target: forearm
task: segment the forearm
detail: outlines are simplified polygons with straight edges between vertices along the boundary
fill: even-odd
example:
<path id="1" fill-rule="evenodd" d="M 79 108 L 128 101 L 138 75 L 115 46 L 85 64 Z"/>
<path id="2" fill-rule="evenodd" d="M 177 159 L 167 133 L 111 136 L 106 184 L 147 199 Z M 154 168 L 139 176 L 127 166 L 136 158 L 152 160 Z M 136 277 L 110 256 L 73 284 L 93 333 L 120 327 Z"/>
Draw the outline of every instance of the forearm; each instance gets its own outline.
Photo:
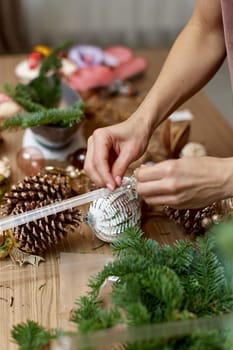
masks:
<path id="1" fill-rule="evenodd" d="M 211 78 L 216 72 L 222 63 L 225 57 L 225 48 L 223 30 L 220 23 L 216 28 L 209 28 L 194 16 L 189 22 L 185 28 L 181 33 L 174 44 L 162 69 L 154 85 L 138 109 L 135 113 L 139 118 L 144 118 L 144 122 L 148 123 L 148 129 L 152 130 L 157 126 L 171 113 L 185 101 L 203 87 Z"/>

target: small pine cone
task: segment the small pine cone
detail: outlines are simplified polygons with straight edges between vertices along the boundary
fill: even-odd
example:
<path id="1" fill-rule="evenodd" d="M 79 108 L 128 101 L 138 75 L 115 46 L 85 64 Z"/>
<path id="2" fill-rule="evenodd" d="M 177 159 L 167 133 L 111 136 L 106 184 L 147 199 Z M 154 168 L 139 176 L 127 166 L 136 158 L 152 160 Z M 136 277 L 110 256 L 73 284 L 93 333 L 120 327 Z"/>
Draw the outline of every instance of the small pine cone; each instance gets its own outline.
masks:
<path id="1" fill-rule="evenodd" d="M 30 177 L 26 177 L 23 181 L 13 186 L 11 191 L 5 195 L 6 202 L 4 215 L 17 215 L 24 212 L 48 205 L 60 200 L 67 199 L 71 194 L 71 189 L 69 181 L 69 177 L 63 175 L 45 174 L 40 174 Z M 79 225 L 81 221 L 81 214 L 79 209 L 73 208 L 59 213 L 48 216 L 26 224 L 15 227 L 12 231 L 17 248 L 18 248 L 25 252 L 39 255 L 66 236 L 67 232 L 75 230 Z"/>
<path id="2" fill-rule="evenodd" d="M 164 208 L 164 212 L 168 217 L 170 219 L 180 225 L 184 230 L 188 234 L 194 236 L 199 235 L 204 233 L 208 227 L 209 227 L 214 223 L 219 222 L 222 218 L 222 211 L 220 203 L 215 202 L 210 205 L 203 208 L 197 209 L 175 209 L 167 206 Z"/>
<path id="3" fill-rule="evenodd" d="M 20 206 L 24 206 L 24 203 L 33 201 L 36 202 L 41 202 L 47 200 L 55 201 L 56 200 L 61 200 L 67 198 L 71 196 L 71 188 L 70 181 L 69 177 L 59 174 L 44 174 L 38 173 L 37 175 L 29 177 L 25 177 L 24 180 L 19 182 L 11 187 L 11 191 L 5 194 L 3 199 L 4 203 L 4 209 L 5 215 L 10 215 L 14 209 L 16 205 Z"/>

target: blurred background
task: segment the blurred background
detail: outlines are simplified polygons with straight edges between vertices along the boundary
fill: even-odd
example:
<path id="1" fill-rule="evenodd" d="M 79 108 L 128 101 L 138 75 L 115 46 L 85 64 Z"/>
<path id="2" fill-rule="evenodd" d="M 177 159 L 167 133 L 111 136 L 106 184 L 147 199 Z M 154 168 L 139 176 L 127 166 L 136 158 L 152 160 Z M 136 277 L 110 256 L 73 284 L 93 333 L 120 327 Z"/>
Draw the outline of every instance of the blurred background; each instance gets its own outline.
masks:
<path id="1" fill-rule="evenodd" d="M 157 49 L 170 47 L 178 34 L 187 21 L 191 14 L 195 0 L 95 0 L 0 0 L 0 54 L 5 54 L 23 52 L 29 52 L 32 47 L 37 44 L 42 44 L 53 46 L 69 39 L 77 43 L 88 43 L 98 45 L 102 47 L 119 44 L 127 46 L 134 49 L 141 48 Z M 233 124 L 232 107 L 232 97 L 227 64 L 225 63 L 221 69 L 204 90 L 209 97 L 220 110 L 229 122 Z"/>

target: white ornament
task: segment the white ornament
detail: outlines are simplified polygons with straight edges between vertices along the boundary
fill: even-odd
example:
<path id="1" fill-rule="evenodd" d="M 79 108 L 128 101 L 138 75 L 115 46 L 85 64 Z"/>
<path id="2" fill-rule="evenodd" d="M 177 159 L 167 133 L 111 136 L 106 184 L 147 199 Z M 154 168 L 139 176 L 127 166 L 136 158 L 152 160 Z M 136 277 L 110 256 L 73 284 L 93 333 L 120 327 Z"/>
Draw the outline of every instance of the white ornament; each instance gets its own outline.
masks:
<path id="1" fill-rule="evenodd" d="M 141 209 L 140 200 L 135 188 L 132 178 L 125 177 L 123 180 L 122 186 L 113 192 L 106 196 L 98 199 L 92 202 L 86 215 L 85 216 L 85 220 L 93 230 L 97 237 L 103 241 L 107 242 L 111 242 L 113 241 L 128 228 L 140 225 L 141 215 Z"/>

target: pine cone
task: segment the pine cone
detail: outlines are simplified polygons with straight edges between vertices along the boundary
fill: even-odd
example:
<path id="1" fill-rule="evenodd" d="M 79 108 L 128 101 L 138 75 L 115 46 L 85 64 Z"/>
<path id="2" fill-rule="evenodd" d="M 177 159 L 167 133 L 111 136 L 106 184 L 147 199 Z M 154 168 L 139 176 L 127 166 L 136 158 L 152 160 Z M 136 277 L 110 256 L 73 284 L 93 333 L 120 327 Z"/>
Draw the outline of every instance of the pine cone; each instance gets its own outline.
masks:
<path id="1" fill-rule="evenodd" d="M 42 174 L 40 173 L 35 176 L 29 177 L 25 177 L 23 181 L 12 186 L 11 191 L 5 194 L 4 198 L 5 202 L 3 215 L 15 215 L 59 201 L 70 197 L 72 194 L 69 177 L 58 174 Z M 16 245 L 21 250 L 28 253 L 39 254 L 44 252 L 50 246 L 57 243 L 60 240 L 66 235 L 68 230 L 71 231 L 78 227 L 81 220 L 81 216 L 80 212 L 77 208 L 73 208 L 60 213 L 54 214 L 24 225 L 20 225 L 12 230 Z"/>
<path id="2" fill-rule="evenodd" d="M 178 224 L 183 228 L 186 233 L 193 236 L 203 234 L 212 224 L 217 223 L 221 221 L 223 217 L 223 212 L 221 202 L 215 202 L 210 205 L 203 208 L 197 209 L 175 209 L 167 206 L 164 208 L 164 212 L 168 217 L 168 218 L 172 220 Z"/>
<path id="3" fill-rule="evenodd" d="M 23 181 L 19 182 L 11 187 L 11 191 L 5 195 L 3 200 L 7 203 L 4 206 L 5 211 L 5 215 L 10 215 L 14 209 L 16 205 L 20 207 L 25 205 L 28 201 L 29 202 L 33 201 L 38 203 L 45 200 L 49 200 L 53 201 L 60 200 L 67 198 L 71 196 L 71 188 L 70 181 L 69 177 L 60 174 L 56 174 L 50 173 L 46 174 L 38 173 L 36 176 L 25 177 Z"/>

